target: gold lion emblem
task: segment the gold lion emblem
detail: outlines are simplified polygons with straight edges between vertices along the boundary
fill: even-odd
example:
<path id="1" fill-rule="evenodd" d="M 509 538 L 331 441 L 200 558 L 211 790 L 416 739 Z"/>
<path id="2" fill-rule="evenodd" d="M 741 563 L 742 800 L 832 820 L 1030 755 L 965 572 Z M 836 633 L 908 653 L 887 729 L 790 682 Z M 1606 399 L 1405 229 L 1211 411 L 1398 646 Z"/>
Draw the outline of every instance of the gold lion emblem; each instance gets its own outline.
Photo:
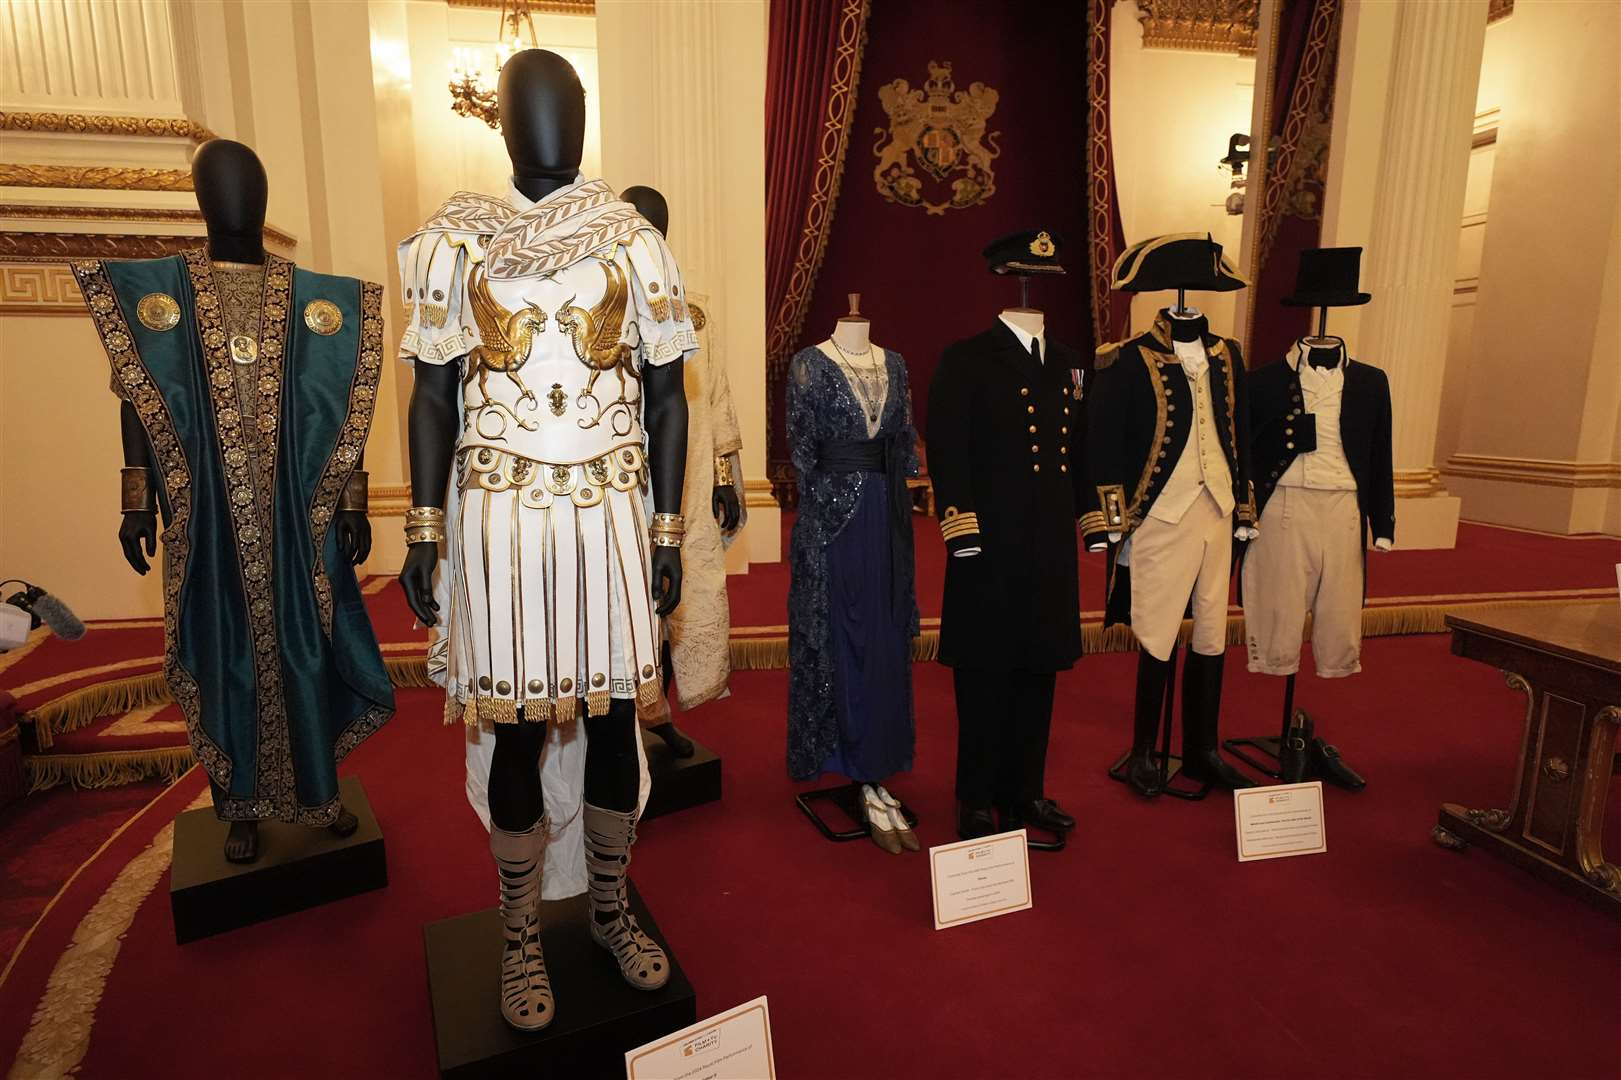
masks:
<path id="1" fill-rule="evenodd" d="M 987 133 L 987 121 L 997 107 L 999 92 L 976 81 L 966 90 L 957 90 L 952 77 L 952 63 L 931 61 L 927 64 L 930 76 L 921 88 L 913 89 L 904 78 L 879 86 L 878 97 L 890 121 L 889 130 L 877 129 L 876 164 L 873 175 L 878 191 L 887 200 L 905 206 L 922 207 L 928 215 L 943 215 L 947 209 L 964 209 L 983 203 L 996 192 L 992 163 L 1002 152 L 996 142 L 1001 132 Z"/>

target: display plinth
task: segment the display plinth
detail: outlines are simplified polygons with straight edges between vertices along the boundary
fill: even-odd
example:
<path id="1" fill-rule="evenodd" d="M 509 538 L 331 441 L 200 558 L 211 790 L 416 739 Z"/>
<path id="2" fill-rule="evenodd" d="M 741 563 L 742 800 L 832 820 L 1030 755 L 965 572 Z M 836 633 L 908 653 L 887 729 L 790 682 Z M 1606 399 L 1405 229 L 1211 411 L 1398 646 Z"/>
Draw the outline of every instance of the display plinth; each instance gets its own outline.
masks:
<path id="1" fill-rule="evenodd" d="M 509 1027 L 500 1014 L 499 969 L 503 938 L 498 909 L 492 909 L 425 925 L 424 939 L 440 1076 L 449 1080 L 514 1076 L 529 1080 L 623 1078 L 625 1052 L 697 1022 L 696 996 L 677 959 L 632 884 L 629 890 L 630 905 L 642 929 L 663 944 L 670 962 L 670 981 L 658 991 L 641 991 L 626 983 L 611 953 L 591 940 L 587 921 L 590 916 L 586 896 L 541 904 L 542 944 L 558 1010 L 550 1026 L 538 1032 L 524 1033 Z"/>
<path id="2" fill-rule="evenodd" d="M 359 820 L 357 828 L 349 837 L 339 837 L 328 829 L 266 821 L 258 824 L 259 856 L 252 864 L 232 864 L 225 859 L 223 849 L 229 826 L 216 817 L 212 807 L 189 811 L 177 816 L 173 836 L 171 903 L 177 943 L 185 943 L 387 886 L 388 878 L 384 839 L 359 778 L 349 776 L 339 782 L 343 806 Z"/>
<path id="3" fill-rule="evenodd" d="M 641 821 L 719 800 L 722 792 L 722 770 L 719 756 L 694 739 L 695 753 L 689 758 L 677 758 L 659 737 L 644 732 L 644 743 L 651 780 L 651 791 Z"/>

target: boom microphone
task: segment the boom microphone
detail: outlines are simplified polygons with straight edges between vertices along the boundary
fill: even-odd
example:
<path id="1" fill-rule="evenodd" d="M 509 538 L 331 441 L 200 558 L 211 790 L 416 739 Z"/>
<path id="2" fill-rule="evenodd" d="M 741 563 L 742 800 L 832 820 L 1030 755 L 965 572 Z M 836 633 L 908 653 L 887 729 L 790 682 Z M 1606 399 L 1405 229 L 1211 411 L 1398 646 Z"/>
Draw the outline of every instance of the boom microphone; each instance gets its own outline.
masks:
<path id="1" fill-rule="evenodd" d="M 86 626 L 63 602 L 51 594 L 42 592 L 32 603 L 32 610 L 55 635 L 67 641 L 76 641 L 86 634 Z"/>

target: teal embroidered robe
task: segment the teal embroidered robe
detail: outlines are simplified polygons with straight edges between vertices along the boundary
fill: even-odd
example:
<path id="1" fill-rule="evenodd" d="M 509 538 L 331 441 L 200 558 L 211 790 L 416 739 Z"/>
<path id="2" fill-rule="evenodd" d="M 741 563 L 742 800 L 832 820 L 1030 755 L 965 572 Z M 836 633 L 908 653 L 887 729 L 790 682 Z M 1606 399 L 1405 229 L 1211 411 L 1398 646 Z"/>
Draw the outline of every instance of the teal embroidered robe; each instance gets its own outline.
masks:
<path id="1" fill-rule="evenodd" d="M 336 764 L 394 713 L 393 693 L 351 564 L 342 556 L 332 525 L 339 497 L 361 455 L 373 413 L 382 360 L 381 288 L 373 283 L 299 270 L 283 259 L 267 254 L 261 318 L 256 423 L 244 423 L 211 263 L 202 249 L 163 259 L 77 262 L 73 266 L 123 397 L 135 407 L 151 446 L 164 524 L 162 535 L 166 682 L 185 715 L 191 746 L 216 787 L 216 808 L 225 820 L 278 819 L 312 825 L 330 824 L 340 810 Z M 264 488 L 255 483 L 249 452 L 257 455 Z"/>

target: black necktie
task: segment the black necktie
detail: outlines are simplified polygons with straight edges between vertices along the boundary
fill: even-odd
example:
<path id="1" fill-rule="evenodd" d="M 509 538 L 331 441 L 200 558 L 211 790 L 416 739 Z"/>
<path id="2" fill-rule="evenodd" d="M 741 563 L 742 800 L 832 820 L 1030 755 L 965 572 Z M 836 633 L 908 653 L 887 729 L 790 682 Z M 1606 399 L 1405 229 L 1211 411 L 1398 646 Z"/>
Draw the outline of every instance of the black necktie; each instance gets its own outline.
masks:
<path id="1" fill-rule="evenodd" d="M 1033 337 L 1031 343 L 1031 354 L 1036 363 L 1040 366 L 1042 362 L 1041 350 L 1039 339 Z"/>

